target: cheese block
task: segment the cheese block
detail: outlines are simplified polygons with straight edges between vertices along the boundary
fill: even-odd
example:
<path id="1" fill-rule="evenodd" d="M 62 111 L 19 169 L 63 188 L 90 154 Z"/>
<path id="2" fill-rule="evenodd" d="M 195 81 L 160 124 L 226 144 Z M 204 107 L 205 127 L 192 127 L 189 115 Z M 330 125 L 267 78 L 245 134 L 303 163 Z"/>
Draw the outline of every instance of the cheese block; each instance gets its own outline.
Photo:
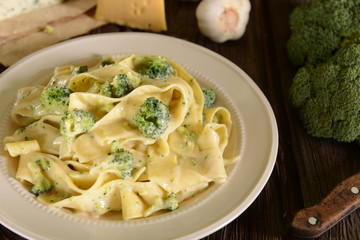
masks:
<path id="1" fill-rule="evenodd" d="M 153 31 L 158 32 L 167 30 L 165 12 L 164 0 L 98 0 L 98 3 L 95 15 L 95 19 L 106 21 L 120 25 L 126 26 L 134 28 Z"/>
<path id="2" fill-rule="evenodd" d="M 62 0 L 0 0 L 0 20 L 7 18 L 8 18 L 22 14 L 28 12 L 45 7 L 52 6 L 58 4 L 62 2 Z"/>

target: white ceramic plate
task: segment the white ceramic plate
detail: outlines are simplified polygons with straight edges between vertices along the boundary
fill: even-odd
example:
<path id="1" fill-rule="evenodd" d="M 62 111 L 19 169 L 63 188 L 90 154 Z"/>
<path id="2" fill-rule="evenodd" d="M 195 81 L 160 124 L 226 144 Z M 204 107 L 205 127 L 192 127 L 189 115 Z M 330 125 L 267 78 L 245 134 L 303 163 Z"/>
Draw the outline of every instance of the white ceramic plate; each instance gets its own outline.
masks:
<path id="1" fill-rule="evenodd" d="M 42 239 L 104 239 L 109 240 L 122 238 L 127 240 L 144 238 L 149 239 L 198 239 L 214 232 L 227 224 L 244 212 L 260 193 L 270 176 L 276 160 L 278 141 L 277 125 L 271 107 L 263 94 L 253 81 L 237 66 L 214 52 L 189 42 L 157 34 L 143 33 L 114 33 L 88 36 L 60 43 L 30 55 L 8 69 L 0 75 L 0 113 L 3 117 L 0 126 L 0 140 L 8 133 L 9 110 L 15 99 L 15 95 L 18 88 L 35 85 L 51 74 L 55 66 L 64 65 L 111 54 L 143 53 L 164 55 L 183 65 L 199 81 L 202 86 L 211 87 L 216 90 L 220 104 L 229 108 L 233 116 L 234 126 L 227 151 L 228 155 L 240 153 L 240 160 L 227 169 L 229 176 L 225 183 L 213 186 L 198 196 L 182 204 L 178 210 L 161 215 L 140 220 L 126 221 L 111 219 L 94 219 L 82 216 L 76 216 L 41 205 L 15 180 L 11 177 L 13 173 L 8 169 L 8 159 L 2 155 L 0 159 L 0 187 L 2 194 L 0 201 L 0 219 L 2 224 L 26 238 L 41 240 Z"/>

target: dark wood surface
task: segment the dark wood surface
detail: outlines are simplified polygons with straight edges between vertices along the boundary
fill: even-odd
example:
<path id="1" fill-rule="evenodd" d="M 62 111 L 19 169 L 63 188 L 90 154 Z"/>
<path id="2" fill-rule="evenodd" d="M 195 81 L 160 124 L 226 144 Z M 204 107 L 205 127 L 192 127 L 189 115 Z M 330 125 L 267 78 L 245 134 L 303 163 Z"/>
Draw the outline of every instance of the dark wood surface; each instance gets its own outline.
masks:
<path id="1" fill-rule="evenodd" d="M 161 34 L 173 36 L 190 41 L 210 49 L 229 59 L 245 71 L 261 89 L 269 100 L 275 114 L 279 130 L 279 147 L 277 161 L 271 176 L 264 189 L 255 201 L 245 212 L 232 222 L 204 239 L 210 240 L 261 239 L 293 239 L 288 233 L 288 228 L 296 212 L 302 208 L 314 205 L 324 198 L 339 183 L 360 170 L 360 146 L 355 143 L 348 144 L 340 143 L 330 140 L 310 137 L 305 133 L 288 101 L 288 91 L 296 69 L 291 66 L 287 58 L 285 46 L 290 33 L 288 25 L 288 17 L 292 10 L 297 5 L 289 0 L 251 0 L 252 8 L 249 22 L 245 35 L 240 40 L 227 42 L 221 44 L 215 43 L 204 37 L 197 28 L 195 13 L 198 1 L 166 0 L 166 8 L 168 31 Z M 360 212 L 356 210 L 323 235 L 318 239 L 360 239 Z M 110 24 L 94 30 L 90 34 L 98 34 L 108 32 L 131 31 L 135 30 Z M 0 239 L 24 239 L 2 226 L 0 232 Z M 6 68 L 0 65 L 0 72 Z"/>

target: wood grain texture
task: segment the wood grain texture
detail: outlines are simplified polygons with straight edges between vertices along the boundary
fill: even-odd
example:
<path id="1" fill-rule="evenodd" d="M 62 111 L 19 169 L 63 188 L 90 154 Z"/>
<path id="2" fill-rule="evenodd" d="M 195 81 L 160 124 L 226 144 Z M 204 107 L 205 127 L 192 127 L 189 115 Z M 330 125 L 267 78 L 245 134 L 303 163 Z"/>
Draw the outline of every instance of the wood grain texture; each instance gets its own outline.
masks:
<path id="1" fill-rule="evenodd" d="M 288 91 L 296 69 L 290 65 L 286 53 L 286 42 L 290 34 L 288 23 L 288 17 L 295 5 L 291 0 L 251 0 L 252 8 L 249 23 L 245 34 L 240 40 L 227 42 L 221 44 L 215 43 L 203 36 L 197 28 L 195 13 L 198 1 L 165 0 L 166 8 L 168 31 L 161 34 L 177 37 L 198 44 L 218 53 L 233 62 L 245 71 L 261 89 L 268 99 L 274 111 L 279 131 L 279 147 L 276 165 L 268 182 L 262 192 L 250 207 L 241 215 L 225 227 L 202 239 L 205 240 L 218 240 L 261 239 L 265 240 L 282 239 L 295 239 L 288 234 L 288 229 L 294 215 L 299 209 L 312 206 L 321 201 L 338 183 L 360 171 L 360 147 L 357 143 L 348 144 L 340 143 L 330 140 L 310 137 L 305 133 L 288 101 Z M 321 240 L 332 239 L 360 239 L 360 213 L 358 209 L 317 239 Z M 110 24 L 94 30 L 88 34 L 96 34 L 110 32 L 139 31 Z M 23 239 L 5 228 L 0 227 L 0 239 Z M 6 69 L 0 66 L 0 71 Z"/>

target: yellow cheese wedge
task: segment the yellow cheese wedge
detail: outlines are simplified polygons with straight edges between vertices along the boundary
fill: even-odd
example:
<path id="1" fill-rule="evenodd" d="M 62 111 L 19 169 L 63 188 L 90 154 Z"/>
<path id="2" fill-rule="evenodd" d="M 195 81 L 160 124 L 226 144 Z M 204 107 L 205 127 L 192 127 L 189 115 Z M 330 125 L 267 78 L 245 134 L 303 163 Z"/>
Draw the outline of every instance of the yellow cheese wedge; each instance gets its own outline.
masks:
<path id="1" fill-rule="evenodd" d="M 128 27 L 158 32 L 167 30 L 165 11 L 164 0 L 98 0 L 98 3 L 95 15 L 95 19 L 106 21 L 120 25 L 128 26 Z"/>

